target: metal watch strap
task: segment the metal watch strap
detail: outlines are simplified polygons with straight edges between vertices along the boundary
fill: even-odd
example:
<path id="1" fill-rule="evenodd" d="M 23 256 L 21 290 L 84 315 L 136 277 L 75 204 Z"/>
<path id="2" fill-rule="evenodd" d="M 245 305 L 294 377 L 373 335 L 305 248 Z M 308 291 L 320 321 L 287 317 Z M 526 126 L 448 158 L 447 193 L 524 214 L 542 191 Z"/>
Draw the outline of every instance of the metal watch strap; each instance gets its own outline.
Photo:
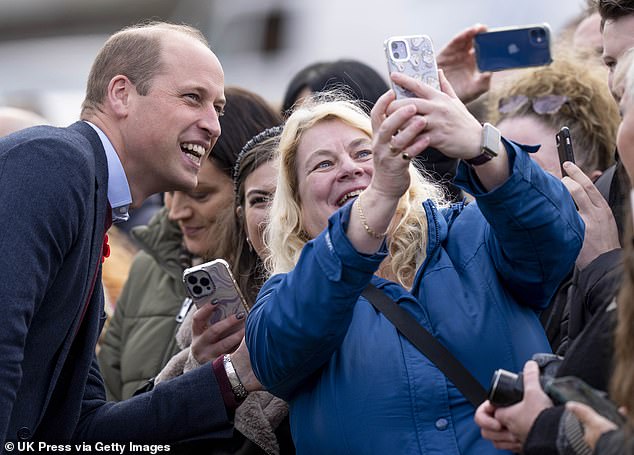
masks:
<path id="1" fill-rule="evenodd" d="M 465 160 L 465 162 L 472 166 L 476 166 L 481 165 L 489 161 L 493 158 L 498 155 L 498 147 L 501 136 L 499 131 L 489 123 L 484 123 L 483 125 L 480 148 L 482 153 L 479 155 L 473 158 Z"/>
<path id="2" fill-rule="evenodd" d="M 237 400 L 242 400 L 246 398 L 248 394 L 248 392 L 240 380 L 234 367 L 232 363 L 230 354 L 225 354 L 223 357 L 223 365 L 229 381 L 231 385 L 232 390 Z"/>

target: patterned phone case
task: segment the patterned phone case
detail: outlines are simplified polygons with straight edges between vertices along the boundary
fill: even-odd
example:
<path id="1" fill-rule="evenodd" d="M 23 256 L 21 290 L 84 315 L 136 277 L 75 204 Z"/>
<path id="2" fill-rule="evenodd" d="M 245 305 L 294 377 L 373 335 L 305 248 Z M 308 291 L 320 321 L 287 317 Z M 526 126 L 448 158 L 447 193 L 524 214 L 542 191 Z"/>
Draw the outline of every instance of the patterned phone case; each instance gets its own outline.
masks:
<path id="1" fill-rule="evenodd" d="M 389 38 L 384 42 L 384 47 L 389 73 L 396 72 L 403 73 L 415 78 L 436 89 L 440 90 L 437 66 L 432 41 L 427 35 L 414 35 L 410 36 L 397 36 Z M 417 97 L 413 93 L 393 83 L 391 83 L 398 99 L 413 97 Z M 407 50 L 406 56 L 394 56 L 394 43 L 404 42 Z"/>
<path id="2" fill-rule="evenodd" d="M 218 259 L 186 269 L 183 274 L 183 279 L 187 292 L 196 306 L 200 307 L 209 302 L 220 307 L 213 314 L 210 320 L 210 324 L 242 311 L 248 311 L 248 306 L 231 273 L 228 263 L 221 259 Z"/>

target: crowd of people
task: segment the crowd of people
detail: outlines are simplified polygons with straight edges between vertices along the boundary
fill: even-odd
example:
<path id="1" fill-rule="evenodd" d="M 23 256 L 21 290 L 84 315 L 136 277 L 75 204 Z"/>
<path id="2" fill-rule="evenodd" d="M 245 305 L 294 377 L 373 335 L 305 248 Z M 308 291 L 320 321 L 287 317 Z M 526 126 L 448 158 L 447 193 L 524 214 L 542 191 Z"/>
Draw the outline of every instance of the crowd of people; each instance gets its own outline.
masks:
<path id="1" fill-rule="evenodd" d="M 313 62 L 290 78 L 280 107 L 272 104 L 253 91 L 230 84 L 202 32 L 190 26 L 155 21 L 132 26 L 112 34 L 97 55 L 90 72 L 79 122 L 55 128 L 35 114 L 15 108 L 0 108 L 0 225 L 0 297 L 5 309 L 0 328 L 0 453 L 11 453 L 18 442 L 167 444 L 170 452 L 230 454 L 415 453 L 472 454 L 634 454 L 634 189 L 634 0 L 589 0 L 587 8 L 555 41 L 550 65 L 490 74 L 477 70 L 473 38 L 488 28 L 478 24 L 458 33 L 437 55 L 439 90 L 401 72 L 383 75 L 353 58 Z M 216 259 L 226 260 L 245 306 L 222 320 L 217 300 L 198 306 L 183 284 L 183 271 Z M 492 377 L 501 369 L 516 374 L 517 398 L 498 402 Z M 573 377 L 589 386 L 594 402 L 577 395 L 564 399 L 552 391 L 560 379 Z M 576 162 L 560 162 L 555 137 L 564 125 L 571 131 Z M 147 210 L 149 197 L 162 202 L 147 224 L 123 229 L 134 210 Z M 404 88 L 412 97 L 397 98 L 393 86 Z M 619 410 L 617 419 L 595 403 Z M 538 360 L 549 358 L 548 371 Z"/>

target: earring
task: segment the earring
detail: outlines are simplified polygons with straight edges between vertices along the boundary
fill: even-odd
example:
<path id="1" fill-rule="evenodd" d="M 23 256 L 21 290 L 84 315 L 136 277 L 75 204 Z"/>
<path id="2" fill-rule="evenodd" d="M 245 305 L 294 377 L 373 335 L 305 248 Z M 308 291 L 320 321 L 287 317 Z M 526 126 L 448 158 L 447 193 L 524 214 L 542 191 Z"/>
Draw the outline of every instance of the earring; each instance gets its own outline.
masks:
<path id="1" fill-rule="evenodd" d="M 249 250 L 252 254 L 254 251 L 254 249 L 250 240 L 249 237 L 246 237 L 246 241 L 248 245 L 249 249 Z"/>

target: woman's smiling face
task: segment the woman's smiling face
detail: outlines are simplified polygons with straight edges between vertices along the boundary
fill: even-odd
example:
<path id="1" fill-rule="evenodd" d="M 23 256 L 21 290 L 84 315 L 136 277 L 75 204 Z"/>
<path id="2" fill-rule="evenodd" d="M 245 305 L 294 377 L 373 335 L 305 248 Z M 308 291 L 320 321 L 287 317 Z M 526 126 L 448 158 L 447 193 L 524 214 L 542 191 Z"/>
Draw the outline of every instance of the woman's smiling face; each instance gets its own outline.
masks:
<path id="1" fill-rule="evenodd" d="M 355 196 L 369 185 L 373 172 L 371 140 L 364 132 L 340 120 L 322 120 L 304 132 L 297 147 L 296 167 L 299 197 L 304 223 L 303 227 L 312 239 L 327 227 L 328 218 L 351 197 Z"/>

